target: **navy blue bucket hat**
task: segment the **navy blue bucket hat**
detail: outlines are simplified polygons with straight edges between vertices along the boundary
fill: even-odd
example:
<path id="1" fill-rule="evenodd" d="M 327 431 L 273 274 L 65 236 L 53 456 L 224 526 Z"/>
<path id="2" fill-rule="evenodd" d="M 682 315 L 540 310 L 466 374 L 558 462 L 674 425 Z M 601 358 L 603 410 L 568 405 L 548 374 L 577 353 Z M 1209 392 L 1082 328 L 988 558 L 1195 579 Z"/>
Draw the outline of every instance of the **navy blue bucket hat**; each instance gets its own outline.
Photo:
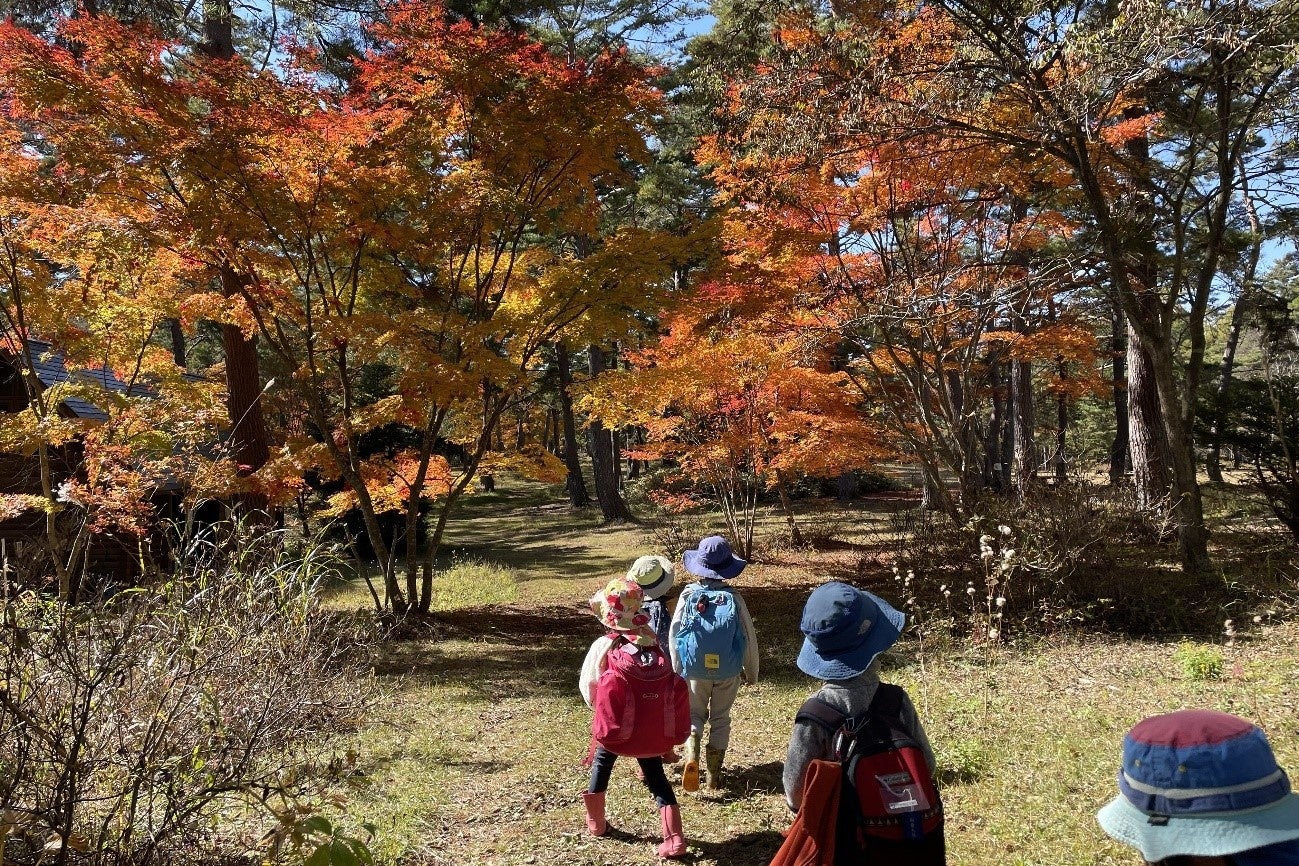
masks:
<path id="1" fill-rule="evenodd" d="M 829 582 L 813 590 L 804 608 L 800 628 L 806 638 L 796 662 L 799 669 L 815 678 L 829 681 L 850 679 L 863 673 L 877 656 L 896 642 L 905 622 L 905 615 L 877 596 L 841 582 Z"/>
<path id="2" fill-rule="evenodd" d="M 1286 773 L 1279 767 L 1264 733 L 1250 722 L 1229 714 L 1210 710 L 1185 710 L 1144 719 L 1124 737 L 1118 796 L 1099 811 L 1096 819 L 1104 831 L 1115 839 L 1138 849 L 1150 863 L 1181 855 L 1214 857 L 1231 856 L 1238 864 L 1299 864 L 1299 795 L 1292 793 Z"/>
<path id="3" fill-rule="evenodd" d="M 687 571 L 694 575 L 701 577 L 726 580 L 736 576 L 747 566 L 747 561 L 736 557 L 727 541 L 722 536 L 711 536 L 703 539 L 696 549 L 684 551 L 683 563 Z"/>

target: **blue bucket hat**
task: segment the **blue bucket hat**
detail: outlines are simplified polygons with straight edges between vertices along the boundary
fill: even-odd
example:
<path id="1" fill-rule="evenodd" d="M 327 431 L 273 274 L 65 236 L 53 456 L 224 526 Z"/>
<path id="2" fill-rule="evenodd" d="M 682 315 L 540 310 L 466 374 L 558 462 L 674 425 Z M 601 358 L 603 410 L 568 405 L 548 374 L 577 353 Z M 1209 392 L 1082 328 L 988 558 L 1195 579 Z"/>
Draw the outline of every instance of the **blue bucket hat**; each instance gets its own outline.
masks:
<path id="1" fill-rule="evenodd" d="M 735 556 L 728 542 L 721 535 L 703 538 L 696 549 L 684 551 L 683 563 L 687 571 L 697 576 L 725 580 L 737 576 L 747 565 L 746 561 Z"/>
<path id="2" fill-rule="evenodd" d="M 821 680 L 844 680 L 860 675 L 868 668 L 875 657 L 895 643 L 905 622 L 905 615 L 877 596 L 841 582 L 830 582 L 816 588 L 811 594 L 804 608 L 800 627 L 805 639 L 796 664 L 804 673 Z"/>
<path id="3" fill-rule="evenodd" d="M 1299 863 L 1299 795 L 1292 793 L 1287 775 L 1278 765 L 1264 733 L 1252 723 L 1229 714 L 1210 710 L 1185 710 L 1144 719 L 1124 737 L 1118 796 L 1099 811 L 1097 821 L 1108 835 L 1137 849 L 1150 863 L 1178 855 L 1233 856 L 1237 863 L 1262 864 Z"/>

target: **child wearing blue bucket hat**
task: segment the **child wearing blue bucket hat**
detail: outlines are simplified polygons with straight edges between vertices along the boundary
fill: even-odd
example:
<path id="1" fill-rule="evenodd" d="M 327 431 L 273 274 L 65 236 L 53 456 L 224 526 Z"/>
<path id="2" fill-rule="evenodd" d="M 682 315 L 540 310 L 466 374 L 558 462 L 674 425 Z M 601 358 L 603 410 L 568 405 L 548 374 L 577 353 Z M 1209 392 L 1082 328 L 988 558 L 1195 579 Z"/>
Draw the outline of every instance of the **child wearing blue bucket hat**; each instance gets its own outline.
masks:
<path id="1" fill-rule="evenodd" d="M 727 583 L 742 572 L 748 563 L 734 554 L 728 542 L 721 536 L 704 537 L 695 549 L 685 551 L 682 558 L 685 569 L 696 579 L 681 591 L 669 628 L 669 645 L 674 669 L 685 678 L 689 686 L 692 732 L 686 743 L 682 773 L 682 789 L 693 793 L 700 787 L 699 757 L 704 728 L 708 725 L 708 738 L 704 753 L 708 788 L 718 791 L 722 786 L 722 767 L 729 744 L 732 708 L 742 683 L 756 685 L 759 672 L 759 655 L 755 629 L 743 597 Z"/>
<path id="2" fill-rule="evenodd" d="M 875 595 L 841 582 L 829 582 L 814 589 L 805 605 L 800 626 L 805 639 L 797 659 L 799 669 L 824 683 L 809 703 L 817 700 L 851 719 L 868 711 L 881 685 L 879 677 L 879 656 L 899 638 L 906 616 Z M 783 782 L 787 803 L 792 810 L 799 810 L 807 771 L 813 760 L 833 760 L 835 752 L 832 730 L 800 715 L 793 726 L 783 773 Z M 933 752 L 910 698 L 902 692 L 897 716 L 903 730 L 919 745 L 931 774 L 936 770 Z"/>
<path id="3" fill-rule="evenodd" d="M 1125 737 L 1118 780 L 1119 795 L 1098 812 L 1097 821 L 1109 836 L 1138 850 L 1146 863 L 1164 866 L 1299 866 L 1299 796 L 1292 792 L 1286 773 L 1278 766 L 1265 734 L 1250 722 L 1226 713 L 1211 710 L 1191 709 L 1150 717 L 1138 723 Z"/>

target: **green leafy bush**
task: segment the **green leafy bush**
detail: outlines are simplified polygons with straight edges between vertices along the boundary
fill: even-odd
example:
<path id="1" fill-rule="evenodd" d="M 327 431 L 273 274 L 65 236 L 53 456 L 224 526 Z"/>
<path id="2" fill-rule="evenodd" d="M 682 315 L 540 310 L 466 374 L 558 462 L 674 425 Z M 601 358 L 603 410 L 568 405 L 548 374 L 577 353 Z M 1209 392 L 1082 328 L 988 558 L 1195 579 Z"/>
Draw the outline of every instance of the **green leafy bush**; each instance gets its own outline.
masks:
<path id="1" fill-rule="evenodd" d="M 1224 657 L 1222 651 L 1216 647 L 1182 640 L 1174 651 L 1174 658 L 1186 679 L 1194 681 L 1211 681 L 1220 679 L 1224 669 Z"/>

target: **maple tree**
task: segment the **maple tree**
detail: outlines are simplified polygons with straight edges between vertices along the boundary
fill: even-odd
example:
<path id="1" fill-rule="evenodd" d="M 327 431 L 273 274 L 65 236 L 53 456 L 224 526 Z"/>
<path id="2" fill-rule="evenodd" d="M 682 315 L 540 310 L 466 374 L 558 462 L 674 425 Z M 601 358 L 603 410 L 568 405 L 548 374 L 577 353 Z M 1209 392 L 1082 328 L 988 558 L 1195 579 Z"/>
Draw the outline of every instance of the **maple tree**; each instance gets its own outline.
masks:
<path id="1" fill-rule="evenodd" d="M 722 279 L 704 283 L 663 322 L 667 332 L 654 346 L 627 354 L 633 369 L 604 374 L 590 383 L 581 403 L 592 415 L 617 425 L 635 425 L 644 429 L 647 441 L 630 453 L 641 460 L 669 460 L 676 476 L 708 487 L 724 513 L 730 536 L 744 557 L 752 554 L 755 508 L 762 489 L 780 491 L 792 529 L 797 533 L 783 488 L 800 475 L 825 476 L 872 465 L 891 452 L 878 426 L 862 414 L 846 374 L 830 368 L 831 334 L 789 326 L 775 317 L 737 315 L 760 293 L 752 282 L 741 284 Z"/>
<path id="2" fill-rule="evenodd" d="M 941 138 L 901 141 L 867 131 L 808 137 L 769 108 L 800 88 L 804 77 L 821 81 L 836 59 L 821 56 L 825 36 L 813 23 L 787 18 L 777 38 L 794 59 L 735 82 L 722 132 L 706 140 L 700 156 L 712 163 L 723 200 L 734 205 L 727 216 L 731 263 L 749 275 L 761 274 L 776 291 L 755 302 L 763 316 L 781 315 L 788 329 L 811 326 L 836 335 L 842 368 L 894 442 L 923 469 L 928 504 L 956 517 L 964 516 L 984 488 L 995 483 L 1007 410 L 1027 420 L 1013 428 L 1019 490 L 1023 493 L 1036 468 L 1032 403 L 1033 369 L 1057 371 L 1044 385 L 1066 401 L 1092 392 L 1095 386 L 1096 344 L 1088 323 L 1057 312 L 1075 286 L 1042 252 L 1074 230 L 1068 218 L 1050 204 L 1050 195 L 1059 192 L 1060 178 L 1037 160 L 1009 166 L 996 148 L 962 146 Z M 1007 365 L 1024 380 L 1012 389 L 999 379 L 998 368 Z M 950 494 L 945 477 L 959 479 L 957 496 Z M 806 51 L 825 65 L 803 66 Z M 825 120 L 809 112 L 809 125 Z"/>
<path id="3" fill-rule="evenodd" d="M 158 249 L 181 249 L 197 276 L 172 301 L 183 321 L 208 320 L 258 339 L 282 377 L 265 396 L 299 407 L 307 423 L 288 431 L 264 468 L 243 464 L 237 452 L 193 474 L 205 494 L 226 495 L 251 488 L 274 503 L 296 495 L 308 470 L 345 482 L 325 516 L 358 507 L 383 570 L 387 604 L 428 610 L 438 545 L 452 506 L 481 467 L 503 463 L 493 449 L 497 426 L 532 378 L 542 348 L 595 307 L 620 303 L 671 271 L 671 245 L 634 226 L 614 233 L 581 260 L 537 240 L 560 232 L 593 232 L 601 184 L 614 184 L 644 148 L 645 124 L 657 97 L 626 52 L 611 52 L 586 62 L 568 62 L 523 36 L 453 22 L 437 8 L 415 4 L 395 8 L 370 33 L 379 48 L 362 62 L 347 89 L 322 83 L 312 52 L 297 50 L 278 74 L 258 72 L 242 61 L 176 53 L 150 32 L 97 18 L 64 23 L 64 36 L 80 46 L 76 55 L 10 27 L 2 33 L 9 60 L 1 67 L 19 115 L 95 193 L 125 189 L 146 202 L 141 217 Z M 378 525 L 379 514 L 404 511 L 406 585 L 398 583 L 395 553 Z M 410 448 L 365 454 L 362 438 L 393 423 L 415 431 Z M 378 364 L 398 371 L 390 395 L 368 400 L 358 393 L 358 379 Z M 427 503 L 438 502 L 431 542 L 420 552 L 415 529 Z M 439 442 L 454 442 L 465 458 L 456 471 L 436 451 Z M 548 473 L 554 466 L 532 453 L 521 464 Z M 232 414 L 230 436 L 244 419 Z"/>
<path id="4" fill-rule="evenodd" d="M 769 152 L 792 157 L 854 149 L 863 138 L 907 144 L 916 163 L 942 162 L 945 154 L 970 153 L 1001 183 L 1012 173 L 1024 177 L 1020 194 L 1055 189 L 1056 208 L 1072 215 L 1080 229 L 1074 249 L 1088 248 L 1067 267 L 1096 274 L 1122 308 L 1132 333 L 1128 378 L 1133 387 L 1133 431 L 1148 434 L 1149 449 L 1133 437 L 1134 455 L 1166 445 L 1171 473 L 1173 511 L 1184 569 L 1199 572 L 1209 564 L 1191 428 L 1204 345 L 1203 322 L 1207 301 L 1221 270 L 1234 188 L 1247 156 L 1257 171 L 1267 171 L 1265 155 L 1248 150 L 1256 132 L 1270 124 L 1278 142 L 1286 139 L 1283 105 L 1294 94 L 1284 4 L 1212 3 L 1171 16 L 1165 3 L 987 3 L 976 0 L 950 0 L 941 3 L 875 2 L 833 4 L 828 16 L 793 9 L 773 28 L 770 52 L 731 93 L 728 134 L 762 138 Z M 1179 365 L 1174 342 L 1185 302 L 1189 363 Z M 1152 396 L 1154 409 L 1135 399 L 1139 386 Z"/>
<path id="5" fill-rule="evenodd" d="M 0 448 L 7 453 L 32 456 L 37 477 L 28 491 L 6 493 L 0 506 L 7 518 L 30 512 L 43 514 L 45 550 L 61 598 L 75 598 L 84 573 L 97 570 L 91 553 L 105 544 L 123 545 L 137 562 L 154 559 L 150 547 L 159 490 L 185 470 L 180 455 L 206 438 L 217 395 L 206 383 L 181 376 L 168 351 L 151 340 L 166 318 L 177 315 L 177 285 L 187 278 L 189 262 L 170 248 L 152 246 L 145 205 L 120 195 L 120 188 L 87 190 L 75 176 L 52 169 L 42 149 L 50 144 L 6 116 L 0 129 L 0 349 L 22 382 L 22 407 L 7 413 L 0 428 Z M 69 372 L 66 381 L 46 385 L 35 372 L 52 348 L 42 340 L 54 340 L 60 365 Z M 63 407 L 69 399 L 94 410 L 74 413 Z"/>

